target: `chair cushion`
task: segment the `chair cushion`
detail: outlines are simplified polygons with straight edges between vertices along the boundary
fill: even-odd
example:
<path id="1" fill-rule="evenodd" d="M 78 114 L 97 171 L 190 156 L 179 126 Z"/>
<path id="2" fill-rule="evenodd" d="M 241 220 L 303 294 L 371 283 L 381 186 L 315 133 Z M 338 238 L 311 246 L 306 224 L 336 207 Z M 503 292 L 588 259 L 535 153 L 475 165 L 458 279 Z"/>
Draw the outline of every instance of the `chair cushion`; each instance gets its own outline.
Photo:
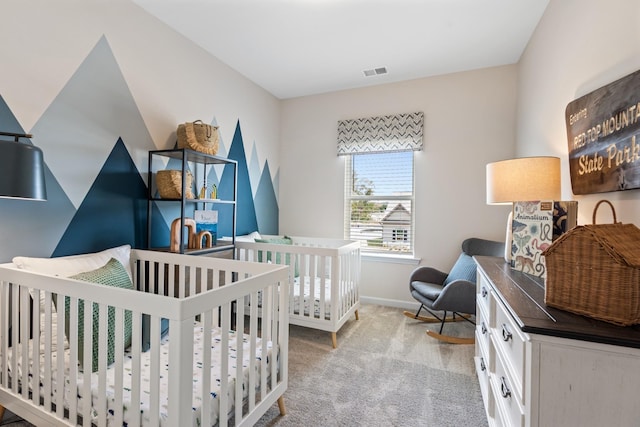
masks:
<path id="1" fill-rule="evenodd" d="M 449 274 L 445 280 L 443 286 L 447 285 L 453 281 L 462 279 L 475 283 L 476 281 L 476 276 L 477 266 L 475 262 L 472 257 L 462 252 L 451 270 Z"/>
<path id="2" fill-rule="evenodd" d="M 411 288 L 425 298 L 429 300 L 434 301 L 438 297 L 441 292 L 443 288 L 442 286 L 435 284 L 418 281 L 413 281 L 411 284 Z"/>

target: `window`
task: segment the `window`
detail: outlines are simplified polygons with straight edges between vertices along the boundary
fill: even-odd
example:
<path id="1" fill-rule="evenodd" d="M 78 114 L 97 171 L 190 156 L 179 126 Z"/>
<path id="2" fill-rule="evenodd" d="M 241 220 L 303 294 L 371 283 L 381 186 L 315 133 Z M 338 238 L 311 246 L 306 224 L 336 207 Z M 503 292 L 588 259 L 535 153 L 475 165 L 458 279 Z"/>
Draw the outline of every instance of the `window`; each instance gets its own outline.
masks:
<path id="1" fill-rule="evenodd" d="M 376 253 L 413 255 L 413 151 L 399 151 L 397 152 L 382 152 L 346 155 L 345 194 L 345 238 L 360 241 L 364 253 Z"/>

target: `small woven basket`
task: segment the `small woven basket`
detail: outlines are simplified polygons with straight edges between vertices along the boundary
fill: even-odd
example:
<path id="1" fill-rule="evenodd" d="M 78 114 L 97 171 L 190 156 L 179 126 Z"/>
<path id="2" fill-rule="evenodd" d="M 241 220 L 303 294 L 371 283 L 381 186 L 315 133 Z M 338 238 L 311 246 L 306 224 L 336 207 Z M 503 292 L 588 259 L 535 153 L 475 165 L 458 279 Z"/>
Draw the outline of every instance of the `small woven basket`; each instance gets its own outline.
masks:
<path id="1" fill-rule="evenodd" d="M 545 303 L 550 306 L 618 325 L 627 326 L 640 323 L 640 230 L 634 224 L 623 224 L 617 221 L 614 207 L 608 200 L 602 200 L 596 204 L 593 214 L 593 224 L 575 227 L 564 234 L 555 241 L 543 253 L 547 267 L 547 275 L 545 285 Z M 613 212 L 613 224 L 596 224 L 596 211 L 603 202 L 609 204 Z"/>
<path id="2" fill-rule="evenodd" d="M 202 122 L 202 120 L 197 120 L 193 122 L 187 122 L 178 126 L 177 130 L 178 148 L 186 148 L 207 154 L 213 155 L 217 154 L 219 146 L 219 138 L 218 127 L 209 125 Z"/>
<path id="3" fill-rule="evenodd" d="M 157 172 L 156 177 L 156 185 L 161 198 L 170 199 L 178 199 L 182 198 L 182 171 L 178 170 L 162 170 Z M 193 199 L 194 195 L 192 191 L 192 183 L 193 177 L 190 171 L 187 171 L 185 179 L 186 191 L 186 199 Z"/>

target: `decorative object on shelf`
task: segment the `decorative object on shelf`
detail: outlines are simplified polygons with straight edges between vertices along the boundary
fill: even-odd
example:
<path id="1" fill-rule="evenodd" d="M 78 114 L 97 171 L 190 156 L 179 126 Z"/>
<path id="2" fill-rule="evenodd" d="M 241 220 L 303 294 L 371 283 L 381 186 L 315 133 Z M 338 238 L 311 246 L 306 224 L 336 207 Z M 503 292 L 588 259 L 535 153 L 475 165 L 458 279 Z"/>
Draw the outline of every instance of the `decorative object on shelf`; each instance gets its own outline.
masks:
<path id="1" fill-rule="evenodd" d="M 513 202 L 520 201 L 559 200 L 561 192 L 560 187 L 560 158 L 542 156 L 511 159 L 486 164 L 486 204 L 509 204 L 513 206 Z M 512 225 L 513 209 L 508 216 L 506 231 L 505 250 L 505 260 L 511 263 L 511 247 L 513 242 L 512 231 Z"/>
<path id="2" fill-rule="evenodd" d="M 14 137 L 14 141 L 0 140 L 0 169 L 3 174 L 3 178 L 0 182 L 0 197 L 45 201 L 47 197 L 45 182 L 43 154 L 40 148 L 33 145 L 20 142 L 18 138 L 32 138 L 32 134 L 25 134 L 5 132 L 0 132 L 0 136 Z"/>
<path id="3" fill-rule="evenodd" d="M 511 257 L 511 267 L 522 272 L 545 278 L 546 273 L 546 266 L 544 257 L 542 253 L 554 241 L 564 233 L 577 225 L 577 201 L 549 201 L 525 201 L 513 203 L 513 217 L 511 225 L 512 232 Z"/>
<path id="4" fill-rule="evenodd" d="M 212 188 L 210 195 L 210 198 L 213 199 L 217 199 L 217 187 L 215 183 L 214 185 L 213 183 Z"/>
<path id="5" fill-rule="evenodd" d="M 210 234 L 212 245 L 215 245 L 217 240 L 217 234 L 218 210 L 195 210 L 194 214 L 194 218 L 196 223 L 196 232 L 199 236 L 204 230 Z"/>
<path id="6" fill-rule="evenodd" d="M 619 191 L 640 188 L 640 163 L 638 155 L 640 123 L 640 71 L 639 70 L 585 95 L 569 103 L 566 108 L 565 115 L 568 144 L 568 157 L 572 190 L 575 195 Z"/>
<path id="7" fill-rule="evenodd" d="M 177 199 L 182 198 L 182 171 L 178 170 L 162 170 L 157 172 L 156 179 L 156 184 L 161 198 L 172 199 Z M 194 199 L 194 195 L 192 191 L 192 184 L 193 176 L 191 172 L 187 170 L 186 175 L 186 199 Z"/>
<path id="8" fill-rule="evenodd" d="M 626 326 L 640 323 L 640 230 L 634 224 L 623 224 L 617 221 L 615 210 L 612 204 L 606 200 L 601 200 L 596 204 L 593 214 L 593 224 L 574 227 L 559 238 L 543 252 L 547 265 L 547 275 L 545 283 L 545 303 L 550 306 L 616 324 Z M 609 204 L 613 213 L 613 224 L 596 224 L 596 215 L 598 207 L 603 203 Z"/>
<path id="9" fill-rule="evenodd" d="M 188 122 L 179 125 L 177 130 L 178 148 L 187 148 L 196 151 L 212 155 L 216 155 L 219 147 L 219 139 L 218 126 L 214 126 L 203 123 L 202 120 L 196 120 L 193 122 Z"/>
<path id="10" fill-rule="evenodd" d="M 204 230 L 197 233 L 195 244 L 195 249 L 212 248 L 214 243 L 212 233 Z"/>
<path id="11" fill-rule="evenodd" d="M 170 246 L 169 251 L 179 253 L 180 251 L 180 243 L 181 235 L 183 232 L 183 227 L 187 229 L 187 248 L 191 249 L 195 249 L 196 243 L 196 224 L 195 220 L 188 218 L 184 218 L 184 224 L 181 228 L 181 218 L 177 218 L 172 221 L 170 232 Z"/>

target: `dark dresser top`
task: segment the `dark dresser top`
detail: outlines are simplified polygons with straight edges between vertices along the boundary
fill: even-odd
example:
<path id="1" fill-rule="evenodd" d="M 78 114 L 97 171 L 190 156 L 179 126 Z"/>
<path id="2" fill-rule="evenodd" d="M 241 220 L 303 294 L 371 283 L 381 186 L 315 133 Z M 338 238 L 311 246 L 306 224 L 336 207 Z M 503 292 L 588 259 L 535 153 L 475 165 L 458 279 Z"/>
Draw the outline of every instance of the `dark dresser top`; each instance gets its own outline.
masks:
<path id="1" fill-rule="evenodd" d="M 544 302 L 544 279 L 513 270 L 501 257 L 476 256 L 475 259 L 479 267 L 489 279 L 501 295 L 501 299 L 511 313 L 523 332 L 609 344 L 628 347 L 640 348 L 640 325 L 623 327 L 546 306 Z"/>

